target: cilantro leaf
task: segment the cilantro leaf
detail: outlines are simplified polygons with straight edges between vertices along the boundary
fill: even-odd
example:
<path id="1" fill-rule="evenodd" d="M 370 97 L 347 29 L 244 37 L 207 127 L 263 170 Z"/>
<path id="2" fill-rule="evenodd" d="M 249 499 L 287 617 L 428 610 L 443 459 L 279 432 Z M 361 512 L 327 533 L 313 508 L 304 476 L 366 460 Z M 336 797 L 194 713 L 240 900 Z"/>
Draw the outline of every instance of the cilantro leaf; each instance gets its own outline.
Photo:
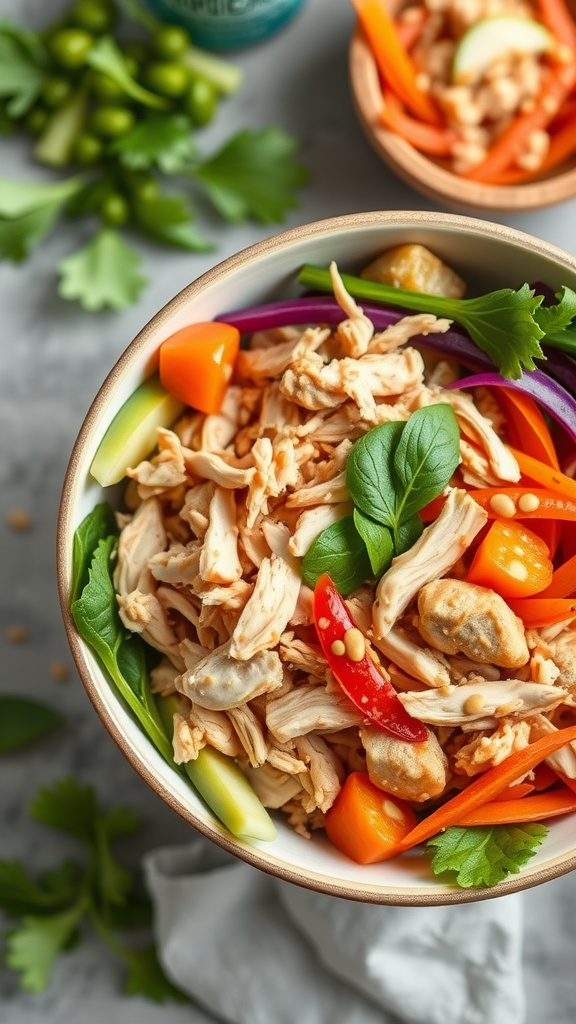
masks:
<path id="1" fill-rule="evenodd" d="M 27 113 L 39 97 L 46 80 L 46 73 L 38 65 L 31 55 L 30 48 L 23 40 L 28 37 L 16 32 L 12 26 L 4 24 L 0 26 L 0 97 L 7 99 L 6 112 L 12 118 L 18 118 Z"/>
<path id="2" fill-rule="evenodd" d="M 83 186 L 83 179 L 74 177 L 64 181 L 48 184 L 41 184 L 4 179 L 0 179 L 0 258 L 8 258 L 15 262 L 19 262 L 27 258 L 34 247 L 50 230 L 62 212 L 66 204 Z"/>
<path id="3" fill-rule="evenodd" d="M 58 293 L 65 299 L 79 300 L 84 309 L 91 311 L 100 310 L 106 307 L 117 310 L 124 308 L 137 300 L 146 280 L 140 273 L 141 257 L 135 250 L 126 244 L 118 232 L 114 228 L 104 227 L 89 242 L 75 253 L 60 262 L 58 268 L 61 278 Z"/>
<path id="4" fill-rule="evenodd" d="M 0 696 L 0 755 L 23 747 L 56 728 L 62 721 L 61 716 L 50 707 L 38 701 L 13 695 L 6 694 Z"/>
<path id="5" fill-rule="evenodd" d="M 130 995 L 142 995 L 157 1003 L 163 1003 L 170 999 L 180 1003 L 189 1002 L 189 997 L 173 984 L 167 977 L 158 959 L 155 947 L 150 945 L 138 951 L 126 951 L 125 958 L 129 970 L 125 987 L 126 993 Z"/>
<path id="6" fill-rule="evenodd" d="M 96 41 L 89 51 L 86 57 L 86 64 L 92 68 L 110 77 L 122 90 L 125 94 L 141 104 L 158 109 L 165 109 L 167 104 L 165 99 L 143 87 L 135 80 L 129 72 L 122 52 L 111 36 L 103 36 Z"/>
<path id="7" fill-rule="evenodd" d="M 542 306 L 536 310 L 535 317 L 540 327 L 544 332 L 543 344 L 562 350 L 572 355 L 576 354 L 576 292 L 564 285 L 561 291 L 556 294 L 557 304 Z"/>
<path id="8" fill-rule="evenodd" d="M 96 844 L 95 822 L 98 812 L 95 792 L 91 786 L 81 786 L 72 778 L 65 778 L 54 782 L 51 786 L 42 788 L 36 794 L 31 805 L 31 815 L 33 819 L 55 830 L 66 833 L 90 848 Z"/>
<path id="9" fill-rule="evenodd" d="M 184 197 L 172 195 L 134 203 L 133 212 L 137 226 L 148 235 L 157 241 L 177 247 L 193 251 L 208 251 L 211 247 L 195 229 L 192 223 L 192 214 Z"/>
<path id="10" fill-rule="evenodd" d="M 7 934 L 6 966 L 21 973 L 21 985 L 24 990 L 37 992 L 41 991 L 47 986 L 57 954 L 69 947 L 84 911 L 83 903 L 78 904 L 61 912 L 46 916 L 24 916 L 21 926 Z"/>
<path id="11" fill-rule="evenodd" d="M 110 151 L 118 156 L 120 163 L 126 168 L 141 171 L 156 167 L 165 174 L 175 174 L 183 171 L 194 156 L 195 148 L 189 120 L 183 115 L 160 116 L 152 114 L 137 122 L 135 126 L 112 145 Z"/>
<path id="12" fill-rule="evenodd" d="M 194 176 L 204 185 L 212 202 L 223 217 L 237 223 L 250 217 L 264 224 L 282 221 L 286 211 L 297 207 L 294 190 L 305 183 L 309 176 L 307 170 L 292 159 L 298 142 L 278 128 L 270 127 L 257 132 L 249 130 L 241 131 L 225 144 L 218 153 L 194 168 Z"/>
<path id="13" fill-rule="evenodd" d="M 63 884 L 62 878 L 56 884 L 56 879 L 46 878 L 41 885 L 32 878 L 18 861 L 0 861 L 0 907 L 11 916 L 22 916 L 30 914 L 43 914 L 62 909 L 63 903 L 69 903 L 70 888 L 67 883 Z"/>
<path id="14" fill-rule="evenodd" d="M 427 312 L 453 320 L 465 328 L 475 344 L 491 358 L 503 376 L 509 379 L 520 378 L 524 369 L 533 370 L 537 367 L 534 360 L 544 358 L 540 342 L 545 335 L 536 318 L 536 313 L 543 300 L 543 295 L 536 295 L 527 283 L 517 290 L 505 288 L 470 299 L 457 299 L 409 291 L 342 273 L 342 280 L 349 293 L 356 298 L 389 304 L 418 312 Z M 307 287 L 329 292 L 333 291 L 329 269 L 306 265 L 301 268 L 298 278 L 299 283 Z"/>
<path id="15" fill-rule="evenodd" d="M 434 850 L 431 866 L 434 874 L 454 873 L 456 884 L 463 888 L 497 885 L 510 874 L 516 874 L 534 855 L 549 831 L 546 826 L 534 823 L 524 823 L 520 825 L 476 826 L 472 827 L 454 826 L 429 840 L 426 845 Z"/>

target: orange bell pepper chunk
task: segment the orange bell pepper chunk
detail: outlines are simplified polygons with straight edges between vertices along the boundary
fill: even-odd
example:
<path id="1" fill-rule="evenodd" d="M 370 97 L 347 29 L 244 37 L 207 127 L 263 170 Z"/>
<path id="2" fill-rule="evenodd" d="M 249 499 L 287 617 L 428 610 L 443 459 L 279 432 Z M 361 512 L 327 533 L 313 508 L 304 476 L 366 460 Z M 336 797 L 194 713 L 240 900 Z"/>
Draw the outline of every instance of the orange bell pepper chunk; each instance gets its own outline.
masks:
<path id="1" fill-rule="evenodd" d="M 237 328 L 227 323 L 213 321 L 189 325 L 178 331 L 161 344 L 159 352 L 159 377 L 164 388 L 187 405 L 201 412 L 212 414 L 219 412 L 226 390 L 231 378 L 240 343 L 240 334 Z"/>

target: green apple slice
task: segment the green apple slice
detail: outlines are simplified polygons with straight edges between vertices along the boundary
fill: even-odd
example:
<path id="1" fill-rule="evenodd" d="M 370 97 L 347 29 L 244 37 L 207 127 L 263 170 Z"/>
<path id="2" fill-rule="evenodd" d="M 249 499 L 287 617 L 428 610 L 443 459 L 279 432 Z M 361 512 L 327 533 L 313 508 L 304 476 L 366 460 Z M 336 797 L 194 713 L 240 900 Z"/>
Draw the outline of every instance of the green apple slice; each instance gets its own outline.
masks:
<path id="1" fill-rule="evenodd" d="M 540 54 L 548 52 L 554 47 L 556 42 L 553 36 L 541 23 L 529 18 L 501 15 L 496 15 L 481 20 L 466 31 L 459 41 L 454 56 L 452 73 L 453 81 L 457 84 L 467 84 L 476 80 L 491 63 L 509 54 Z"/>
<path id="2" fill-rule="evenodd" d="M 91 475 L 104 487 L 117 483 L 123 479 L 128 468 L 135 466 L 141 461 L 157 446 L 157 427 L 170 427 L 184 409 L 184 404 L 164 389 L 156 375 L 141 384 L 120 409 L 108 428 L 99 446 L 90 468 Z"/>

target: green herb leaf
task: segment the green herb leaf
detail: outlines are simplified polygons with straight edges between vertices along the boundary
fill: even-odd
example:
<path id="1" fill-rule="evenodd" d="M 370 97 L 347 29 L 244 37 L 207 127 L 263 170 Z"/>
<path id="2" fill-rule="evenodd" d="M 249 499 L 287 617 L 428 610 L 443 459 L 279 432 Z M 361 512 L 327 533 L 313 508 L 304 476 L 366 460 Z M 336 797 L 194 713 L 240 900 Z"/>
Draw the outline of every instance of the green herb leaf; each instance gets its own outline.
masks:
<path id="1" fill-rule="evenodd" d="M 115 590 L 111 576 L 112 568 L 111 560 L 116 544 L 116 536 L 100 541 L 95 551 L 89 573 L 89 580 L 81 595 L 71 606 L 72 615 L 80 635 L 97 653 L 119 692 L 133 712 L 154 744 L 169 763 L 174 764 L 172 747 L 165 734 L 149 685 L 144 647 L 139 637 L 128 633 L 121 624 L 116 607 Z"/>
<path id="2" fill-rule="evenodd" d="M 388 569 L 394 555 L 394 542 L 392 532 L 388 527 L 376 522 L 355 507 L 353 514 L 354 524 L 359 534 L 365 543 L 369 558 L 373 576 L 377 579 Z"/>
<path id="3" fill-rule="evenodd" d="M 7 258 L 19 262 L 27 258 L 34 247 L 48 233 L 62 212 L 67 202 L 83 188 L 83 179 L 76 177 L 60 182 L 48 184 L 39 184 L 6 179 L 0 179 L 0 258 Z"/>
<path id="4" fill-rule="evenodd" d="M 426 845 L 434 850 L 431 866 L 434 874 L 454 873 L 456 885 L 465 888 L 496 885 L 511 874 L 515 874 L 532 858 L 549 831 L 546 826 L 534 823 L 526 823 L 519 825 L 507 825 L 464 827 L 454 826 L 429 840 Z"/>
<path id="5" fill-rule="evenodd" d="M 212 202 L 223 217 L 233 222 L 239 222 L 251 218 L 265 224 L 282 221 L 287 210 L 298 207 L 293 191 L 308 181 L 309 174 L 306 169 L 294 161 L 293 157 L 298 145 L 294 139 L 275 126 L 256 132 L 246 130 L 239 133 L 226 143 L 218 153 L 194 169 L 194 175 L 205 187 Z"/>
<path id="6" fill-rule="evenodd" d="M 454 299 L 405 290 L 373 282 L 343 273 L 342 280 L 349 293 L 357 298 L 379 302 L 415 311 L 432 313 L 455 321 L 465 328 L 476 345 L 490 357 L 504 377 L 515 379 L 520 377 L 524 369 L 531 370 L 537 368 L 534 360 L 544 358 L 540 343 L 544 335 L 535 315 L 543 300 L 543 295 L 536 295 L 527 283 L 517 290 L 502 289 L 469 299 Z M 329 270 L 305 264 L 301 269 L 298 279 L 303 286 L 333 292 Z"/>
<path id="7" fill-rule="evenodd" d="M 302 560 L 301 569 L 303 579 L 312 589 L 323 572 L 328 572 L 341 594 L 349 593 L 368 579 L 372 578 L 371 566 L 366 547 L 355 526 L 353 516 L 349 515 L 339 520 L 323 531 L 313 543 Z"/>
<path id="8" fill-rule="evenodd" d="M 395 549 L 394 554 L 398 555 L 410 549 L 416 542 L 422 533 L 424 528 L 423 522 L 418 514 L 414 514 L 411 518 L 406 520 L 398 525 L 395 531 Z"/>
<path id="9" fill-rule="evenodd" d="M 17 119 L 27 113 L 39 97 L 46 80 L 46 74 L 33 57 L 28 42 L 33 37 L 20 31 L 15 32 L 14 27 L 7 26 L 5 22 L 0 28 L 0 97 L 7 99 L 6 112 L 11 118 Z"/>
<path id="10" fill-rule="evenodd" d="M 71 595 L 70 599 L 72 603 L 78 598 L 89 580 L 89 571 L 93 554 L 100 540 L 118 533 L 118 528 L 113 510 L 107 502 L 98 503 L 87 515 L 75 531 L 73 543 Z"/>
<path id="11" fill-rule="evenodd" d="M 21 974 L 21 987 L 28 991 L 40 992 L 47 987 L 57 954 L 67 948 L 73 937 L 84 910 L 83 905 L 79 904 L 66 910 L 47 916 L 28 916 L 24 918 L 21 926 L 8 934 L 7 941 L 6 965 Z"/>
<path id="12" fill-rule="evenodd" d="M 157 1003 L 161 1004 L 169 1000 L 184 1003 L 190 1001 L 188 996 L 173 984 L 167 977 L 160 963 L 154 946 L 150 945 L 138 951 L 130 950 L 125 957 L 129 971 L 126 982 L 125 990 L 128 995 L 141 995 Z"/>
<path id="13" fill-rule="evenodd" d="M 75 253 L 60 262 L 58 268 L 61 278 L 58 292 L 64 299 L 77 300 L 88 311 L 100 310 L 106 307 L 116 310 L 122 309 L 136 301 L 147 280 L 140 274 L 141 257 L 135 250 L 126 244 L 119 233 L 114 228 L 104 227 L 92 239 Z"/>
<path id="14" fill-rule="evenodd" d="M 394 454 L 394 474 L 400 485 L 397 495 L 395 514 L 396 524 L 410 518 L 441 493 L 449 482 L 460 460 L 459 442 L 460 434 L 456 418 L 451 406 L 447 404 L 438 404 L 422 408 L 412 413 L 404 426 Z M 370 437 L 370 431 L 365 437 Z"/>
<path id="15" fill-rule="evenodd" d="M 41 914 L 50 913 L 62 909 L 62 905 L 69 903 L 70 888 L 68 884 L 53 885 L 47 882 L 43 885 L 38 883 L 29 875 L 24 867 L 18 861 L 0 861 L 0 908 L 13 917 L 34 914 Z"/>
<path id="16" fill-rule="evenodd" d="M 368 517 L 382 524 L 393 528 L 397 522 L 397 493 L 399 485 L 394 471 L 394 453 L 400 441 L 405 424 L 401 422 L 389 422 L 371 429 L 354 443 L 348 457 L 346 467 L 346 486 L 356 507 Z"/>
<path id="17" fill-rule="evenodd" d="M 53 829 L 71 836 L 90 849 L 96 845 L 95 821 L 98 815 L 96 796 L 92 786 L 81 786 L 74 778 L 64 778 L 38 790 L 32 802 L 30 812 L 33 819 Z"/>
<path id="18" fill-rule="evenodd" d="M 29 698 L 25 698 L 13 695 L 0 695 L 0 754 L 11 752 L 26 746 L 56 728 L 62 721 L 61 716 L 54 710 L 45 704 Z"/>
<path id="19" fill-rule="evenodd" d="M 165 174 L 181 173 L 191 161 L 196 151 L 189 121 L 185 116 L 176 114 L 165 116 L 152 114 L 141 120 L 129 131 L 110 147 L 110 151 L 118 156 L 120 162 L 124 167 L 137 171 L 144 171 L 155 167 Z"/>
<path id="20" fill-rule="evenodd" d="M 86 58 L 86 64 L 96 70 L 110 77 L 122 90 L 125 94 L 143 105 L 158 109 L 165 109 L 167 104 L 165 99 L 143 87 L 134 79 L 127 69 L 123 54 L 110 35 L 97 40 L 89 51 Z"/>
<path id="21" fill-rule="evenodd" d="M 196 230 L 192 223 L 192 214 L 184 197 L 172 195 L 170 196 L 160 196 L 156 199 L 139 202 L 135 203 L 133 209 L 135 220 L 138 227 L 151 237 L 162 243 L 193 251 L 208 251 L 211 247 Z"/>
<path id="22" fill-rule="evenodd" d="M 535 317 L 540 327 L 544 332 L 543 344 L 562 350 L 572 355 L 576 354 L 576 325 L 574 321 L 576 317 L 576 292 L 564 285 L 561 291 L 556 294 L 557 303 L 549 306 L 543 305 L 536 310 Z"/>

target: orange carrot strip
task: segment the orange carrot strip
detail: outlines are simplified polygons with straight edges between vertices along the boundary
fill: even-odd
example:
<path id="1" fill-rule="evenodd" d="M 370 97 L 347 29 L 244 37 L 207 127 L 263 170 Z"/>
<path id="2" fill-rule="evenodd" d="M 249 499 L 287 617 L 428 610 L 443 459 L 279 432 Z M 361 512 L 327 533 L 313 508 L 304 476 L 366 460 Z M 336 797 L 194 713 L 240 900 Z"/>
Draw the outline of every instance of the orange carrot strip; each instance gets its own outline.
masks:
<path id="1" fill-rule="evenodd" d="M 450 156 L 454 144 L 458 138 L 457 134 L 450 129 L 426 124 L 408 114 L 396 94 L 388 87 L 383 87 L 384 104 L 380 112 L 380 118 L 386 127 L 402 137 L 420 151 L 437 156 Z"/>
<path id="2" fill-rule="evenodd" d="M 576 82 L 576 62 L 558 65 L 551 68 L 532 110 L 517 115 L 502 132 L 489 149 L 485 159 L 461 175 L 465 178 L 486 183 L 494 183 L 502 173 L 514 165 L 516 159 L 523 151 L 529 137 L 534 131 L 546 129 L 559 109 L 571 92 Z"/>
<path id="3" fill-rule="evenodd" d="M 528 170 L 518 167 L 511 167 L 492 177 L 491 183 L 501 185 L 517 184 L 538 178 L 553 170 L 572 157 L 576 151 L 576 122 L 575 111 L 573 110 L 561 122 L 556 130 L 550 129 L 550 145 L 538 168 L 532 170 Z"/>
<path id="4" fill-rule="evenodd" d="M 518 784 L 508 786 L 505 790 L 496 797 L 495 796 L 495 801 L 499 801 L 518 800 L 523 798 L 529 794 L 534 792 L 535 786 L 530 783 L 516 783 Z"/>
<path id="5" fill-rule="evenodd" d="M 386 9 L 385 3 L 380 0 L 352 0 L 382 78 L 387 81 L 413 114 L 425 122 L 437 125 L 441 123 L 439 112 L 428 96 L 417 84 L 416 72 L 411 59 L 400 39 L 393 19 Z"/>
<path id="6" fill-rule="evenodd" d="M 420 37 L 423 29 L 431 16 L 424 6 L 410 8 L 410 17 L 399 17 L 394 23 L 400 40 L 405 50 L 409 52 L 414 46 Z"/>
<path id="7" fill-rule="evenodd" d="M 523 622 L 526 628 L 540 628 L 576 618 L 576 600 L 556 598 L 546 598 L 538 596 L 515 599 L 507 599 L 507 603 L 512 610 Z"/>
<path id="8" fill-rule="evenodd" d="M 564 0 L 538 0 L 538 5 L 540 9 L 540 19 L 543 23 L 557 38 L 560 42 L 568 46 L 576 53 L 576 25 Z"/>
<path id="9" fill-rule="evenodd" d="M 558 773 L 559 778 L 576 794 L 576 779 L 569 778 L 562 774 Z"/>
<path id="10" fill-rule="evenodd" d="M 410 805 L 382 791 L 372 783 L 366 773 L 355 771 L 348 776 L 334 803 L 325 816 L 325 827 L 328 837 L 335 847 L 359 864 L 369 864 L 381 861 L 396 855 L 399 843 L 415 825 L 416 817 Z"/>
<path id="11" fill-rule="evenodd" d="M 532 796 L 511 800 L 494 800 L 465 814 L 456 824 L 462 826 L 471 826 L 505 824 L 518 822 L 534 822 L 560 815 L 576 810 L 576 793 L 566 785 L 561 788 Z"/>
<path id="12" fill-rule="evenodd" d="M 402 851 L 408 850 L 447 828 L 460 822 L 473 810 L 491 801 L 513 782 L 527 773 L 543 760 L 566 744 L 576 740 L 576 726 L 571 726 L 546 735 L 511 755 L 502 762 L 476 778 L 464 789 L 418 824 L 399 844 Z"/>
<path id="13" fill-rule="evenodd" d="M 192 324 L 179 330 L 161 344 L 159 352 L 159 374 L 162 385 L 174 396 L 197 410 L 210 414 L 219 412 L 224 395 L 232 375 L 234 363 L 239 350 L 240 336 L 238 329 L 230 324 L 213 321 Z"/>
<path id="14" fill-rule="evenodd" d="M 557 568 L 553 573 L 551 583 L 538 596 L 542 598 L 569 598 L 576 594 L 576 555 L 574 555 Z"/>
<path id="15" fill-rule="evenodd" d="M 536 482 L 545 488 L 558 493 L 576 502 L 576 480 L 554 467 L 550 467 L 542 461 L 515 448 L 510 449 L 518 463 L 522 475 Z"/>
<path id="16" fill-rule="evenodd" d="M 508 433 L 516 449 L 521 447 L 523 452 L 529 452 L 532 457 L 556 469 L 560 468 L 553 439 L 543 414 L 535 401 L 527 394 L 505 387 L 492 389 L 498 393 L 493 396 L 499 403 L 505 416 Z"/>

